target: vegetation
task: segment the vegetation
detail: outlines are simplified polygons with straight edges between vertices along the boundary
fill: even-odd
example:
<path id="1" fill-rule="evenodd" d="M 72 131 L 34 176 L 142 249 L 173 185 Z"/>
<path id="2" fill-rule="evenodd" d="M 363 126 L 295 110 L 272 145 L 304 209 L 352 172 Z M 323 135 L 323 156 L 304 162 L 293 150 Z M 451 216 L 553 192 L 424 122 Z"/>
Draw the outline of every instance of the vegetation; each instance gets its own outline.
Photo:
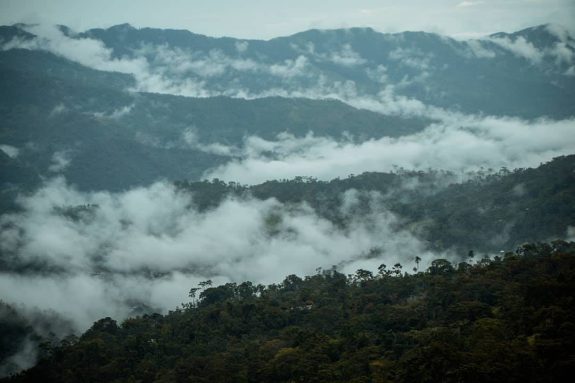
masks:
<path id="1" fill-rule="evenodd" d="M 365 269 L 346 276 L 334 270 L 325 270 L 304 278 L 290 275 L 282 283 L 268 286 L 230 283 L 213 288 L 208 280 L 190 291 L 190 302 L 164 316 L 157 314 L 128 319 L 120 324 L 109 318 L 101 319 L 79 338 L 66 340 L 35 367 L 6 381 L 15 382 L 324 382 L 563 382 L 575 366 L 575 313 L 572 308 L 575 292 L 575 243 L 557 241 L 550 244 L 529 244 L 495 259 L 474 259 L 454 265 L 443 259 L 436 259 L 427 270 L 412 274 L 402 273 L 401 265 L 381 266 L 377 276 Z"/>
<path id="2" fill-rule="evenodd" d="M 402 218 L 402 227 L 415 233 L 428 242 L 430 248 L 437 250 L 456 248 L 462 255 L 471 250 L 485 252 L 514 248 L 525 242 L 564 238 L 567 228 L 575 222 L 575 154 L 558 158 L 535 169 L 518 169 L 511 171 L 504 168 L 498 172 L 482 171 L 469 175 L 469 181 L 457 182 L 457 176 L 453 173 L 430 170 L 426 172 L 399 170 L 393 173 L 368 173 L 330 181 L 320 181 L 312 178 L 300 177 L 291 180 L 269 181 L 262 184 L 249 187 L 217 180 L 198 182 L 182 182 L 176 183 L 181 189 L 192 193 L 198 209 L 208 209 L 216 206 L 228 195 L 250 195 L 260 199 L 275 198 L 284 203 L 308 203 L 324 216 L 341 225 L 346 225 L 346 217 L 339 214 L 343 192 L 352 189 L 365 192 L 375 191 L 381 193 L 383 205 Z M 371 205 L 366 201 L 362 210 L 367 211 Z M 363 198 L 368 199 L 370 194 L 363 194 Z"/>
<path id="3" fill-rule="evenodd" d="M 349 133 L 357 139 L 396 137 L 423 130 L 432 120 L 424 118 L 393 117 L 354 108 L 334 100 L 293 99 L 274 97 L 252 100 L 235 99 L 223 97 L 203 98 L 180 97 L 171 95 L 127 92 L 134 84 L 132 77 L 126 74 L 98 71 L 43 51 L 15 49 L 0 52 L 0 107 L 0 142 L 21 149 L 16 162 L 0 159 L 3 175 L 0 179 L 0 191 L 15 185 L 26 188 L 36 187 L 38 176 L 54 176 L 49 167 L 56 152 L 66 152 L 73 161 L 59 173 L 83 190 L 123 190 L 130 187 L 150 184 L 159 179 L 199 179 L 206 170 L 229 161 L 228 157 L 202 150 L 200 146 L 216 143 L 241 147 L 244 137 L 255 136 L 274 140 L 278 134 L 286 132 L 300 138 L 313 131 L 316 136 L 341 138 Z M 22 167 L 35 176 L 5 177 L 4 174 L 18 173 Z M 184 142 L 185 133 L 193 135 L 197 142 Z"/>

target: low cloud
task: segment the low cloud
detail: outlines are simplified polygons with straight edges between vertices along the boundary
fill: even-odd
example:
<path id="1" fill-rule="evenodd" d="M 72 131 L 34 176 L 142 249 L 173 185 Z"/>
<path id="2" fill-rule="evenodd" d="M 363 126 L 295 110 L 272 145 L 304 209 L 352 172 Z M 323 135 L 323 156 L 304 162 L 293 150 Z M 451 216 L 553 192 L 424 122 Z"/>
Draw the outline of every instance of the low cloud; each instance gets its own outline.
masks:
<path id="1" fill-rule="evenodd" d="M 485 42 L 481 40 L 468 40 L 466 42 L 472 54 L 477 58 L 485 58 L 490 59 L 496 57 L 496 53 L 492 50 L 485 46 Z"/>
<path id="2" fill-rule="evenodd" d="M 201 151 L 207 153 L 230 157 L 238 155 L 238 149 L 234 147 L 218 143 L 202 143 L 197 135 L 197 131 L 193 128 L 187 128 L 182 134 L 182 140 L 185 144 L 185 147 Z M 172 144 L 169 146 L 176 146 L 176 144 Z"/>
<path id="3" fill-rule="evenodd" d="M 41 26 L 29 29 L 39 37 L 31 40 L 15 40 L 4 44 L 3 49 L 21 48 L 46 50 L 94 69 L 132 74 L 135 79 L 134 91 L 170 94 L 192 97 L 204 97 L 225 96 L 237 98 L 253 99 L 273 96 L 318 99 L 336 99 L 355 107 L 392 115 L 414 115 L 435 118 L 448 112 L 442 109 L 423 104 L 420 100 L 401 95 L 405 88 L 413 85 L 424 86 L 426 80 L 439 69 L 433 67 L 433 56 L 413 48 L 392 50 L 387 54 L 390 64 L 397 62 L 409 72 L 399 78 L 390 75 L 387 67 L 368 61 L 353 49 L 352 44 L 345 44 L 329 53 L 320 53 L 312 43 L 302 46 L 293 45 L 293 57 L 275 61 L 260 53 L 257 59 L 245 54 L 249 48 L 249 42 L 239 40 L 231 53 L 216 49 L 206 51 L 180 48 L 164 45 L 145 44 L 133 50 L 128 56 L 116 57 L 111 50 L 98 40 L 86 38 L 74 38 L 64 35 L 59 29 Z M 497 37 L 481 40 L 468 40 L 466 45 L 454 45 L 455 49 L 461 49 L 461 54 L 482 59 L 492 59 L 507 52 L 527 60 L 536 66 L 543 63 L 558 73 L 575 76 L 575 49 L 568 33 L 556 26 L 550 26 L 550 33 L 557 37 L 557 42 L 543 51 L 524 38 Z M 365 82 L 356 83 L 352 77 L 321 70 L 320 62 L 329 62 L 350 68 L 360 77 L 364 75 L 383 85 L 379 90 L 366 90 Z M 396 38 L 393 34 L 386 37 Z"/>
<path id="4" fill-rule="evenodd" d="M 247 41 L 238 41 L 235 43 L 235 47 L 238 53 L 243 53 L 247 51 L 249 47 L 249 42 Z"/>
<path id="5" fill-rule="evenodd" d="M 517 56 L 529 60 L 535 64 L 539 64 L 543 61 L 544 53 L 535 47 L 532 43 L 528 41 L 522 36 L 521 36 L 513 40 L 509 38 L 505 37 L 497 38 L 491 38 L 490 40 L 505 49 Z"/>
<path id="6" fill-rule="evenodd" d="M 130 114 L 134 107 L 133 103 L 132 105 L 128 105 L 114 109 L 108 113 L 104 112 L 96 112 L 92 113 L 96 118 L 103 119 L 108 119 L 117 120 Z"/>
<path id="7" fill-rule="evenodd" d="M 51 159 L 51 163 L 48 168 L 48 171 L 55 173 L 59 173 L 63 171 L 68 168 L 71 163 L 71 152 L 67 150 L 61 150 L 63 151 L 58 151 L 53 154 Z"/>
<path id="8" fill-rule="evenodd" d="M 39 346 L 37 342 L 27 337 L 19 344 L 19 348 L 15 353 L 0 361 L 0 378 L 6 377 L 25 369 L 31 368 L 36 364 Z"/>
<path id="9" fill-rule="evenodd" d="M 69 111 L 68 107 L 63 103 L 60 103 L 55 106 L 54 107 L 50 113 L 49 116 L 52 117 L 63 114 Z"/>
<path id="10" fill-rule="evenodd" d="M 351 140 L 338 141 L 325 137 L 316 137 L 310 134 L 301 138 L 285 134 L 279 135 L 276 140 L 270 141 L 255 137 L 246 138 L 242 148 L 229 148 L 228 153 L 239 153 L 239 157 L 206 173 L 205 178 L 219 178 L 225 180 L 254 184 L 270 179 L 290 178 L 303 175 L 326 179 L 361 173 L 365 171 L 391 171 L 397 166 L 413 169 L 439 168 L 463 173 L 483 167 L 497 169 L 501 167 L 514 168 L 536 166 L 555 157 L 575 153 L 575 120 L 571 119 L 562 121 L 544 120 L 529 122 L 518 119 L 489 117 L 484 118 L 455 116 L 446 117 L 442 122 L 432 124 L 423 131 L 415 134 L 394 138 L 387 137 L 359 142 Z"/>
<path id="11" fill-rule="evenodd" d="M 338 65 L 349 67 L 357 66 L 362 65 L 367 63 L 367 60 L 361 57 L 361 55 L 355 51 L 353 49 L 350 44 L 344 44 L 339 50 L 335 50 L 327 54 L 315 54 L 315 57 L 327 61 L 332 62 Z M 313 54 L 314 50 L 312 45 L 308 46 L 308 50 Z"/>
<path id="12" fill-rule="evenodd" d="M 547 32 L 558 40 L 543 48 L 537 47 L 522 36 L 516 38 L 504 37 L 492 37 L 486 40 L 494 43 L 518 57 L 524 58 L 530 61 L 534 64 L 540 65 L 546 61 L 551 63 L 557 69 L 563 69 L 567 68 L 567 72 L 575 63 L 575 41 L 570 36 L 569 32 L 564 28 L 554 24 L 550 24 L 545 27 Z M 569 74 L 564 72 L 563 74 Z"/>
<path id="13" fill-rule="evenodd" d="M 410 49 L 397 48 L 389 53 L 388 56 L 390 60 L 396 61 L 403 65 L 407 66 L 414 69 L 422 71 L 429 69 L 430 65 L 431 57 L 420 52 Z"/>
<path id="14" fill-rule="evenodd" d="M 11 158 L 15 158 L 19 156 L 20 150 L 16 147 L 9 145 L 7 145 L 3 144 L 5 145 L 0 145 L 0 150 L 5 153 L 5 154 Z"/>
<path id="15" fill-rule="evenodd" d="M 376 270 L 379 264 L 400 262 L 406 266 L 412 266 L 414 254 L 424 258 L 424 266 L 437 256 L 427 251 L 425 245 L 408 232 L 397 229 L 400 220 L 383 207 L 381 196 L 350 191 L 341 196 L 340 214 L 350 223 L 342 228 L 323 218 L 306 204 L 286 205 L 273 199 L 229 198 L 212 210 L 201 212 L 194 208 L 193 196 L 178 191 L 170 184 L 160 183 L 119 193 L 82 193 L 69 186 L 61 177 L 50 181 L 33 195 L 19 198 L 22 212 L 1 217 L 0 246 L 3 256 L 9 258 L 12 269 L 0 273 L 0 286 L 5 301 L 45 310 L 52 309 L 66 318 L 71 318 L 79 331 L 85 329 L 95 320 L 106 315 L 121 319 L 135 312 L 140 305 L 160 311 L 172 309 L 186 300 L 188 290 L 202 280 L 211 279 L 218 283 L 250 280 L 257 283 L 279 282 L 288 274 L 310 275 L 318 267 L 329 268 L 334 265 L 344 272 L 353 272 L 358 268 Z M 360 200 L 369 202 L 369 213 L 355 216 Z"/>

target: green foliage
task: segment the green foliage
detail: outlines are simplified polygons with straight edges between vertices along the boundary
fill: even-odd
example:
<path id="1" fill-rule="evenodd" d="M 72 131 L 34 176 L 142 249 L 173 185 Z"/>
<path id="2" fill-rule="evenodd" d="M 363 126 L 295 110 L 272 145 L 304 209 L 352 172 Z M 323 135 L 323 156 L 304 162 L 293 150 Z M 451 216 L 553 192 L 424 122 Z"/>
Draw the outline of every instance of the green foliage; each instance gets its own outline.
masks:
<path id="1" fill-rule="evenodd" d="M 335 100 L 290 99 L 275 97 L 252 100 L 235 99 L 223 97 L 205 98 L 180 97 L 171 95 L 127 92 L 135 84 L 132 76 L 120 73 L 97 71 L 44 51 L 15 49 L 0 52 L 0 143 L 14 146 L 21 149 L 17 160 L 11 160 L 0 152 L 0 188 L 12 185 L 31 188 L 38 185 L 40 176 L 53 175 L 49 168 L 54 152 L 67 151 L 73 160 L 61 174 L 82 190 L 122 190 L 130 187 L 150 184 L 159 179 L 200 179 L 204 172 L 229 160 L 227 156 L 201 150 L 200 146 L 216 143 L 240 147 L 245 137 L 253 136 L 274 140 L 279 133 L 289 133 L 300 138 L 313 131 L 316 136 L 342 138 L 349 133 L 358 139 L 380 138 L 386 136 L 396 137 L 422 130 L 430 123 L 429 119 L 386 116 L 373 112 L 357 109 Z M 185 134 L 195 137 L 185 141 Z"/>
<path id="2" fill-rule="evenodd" d="M 228 196 L 251 196 L 261 199 L 275 198 L 281 202 L 288 204 L 306 202 L 320 214 L 338 225 L 345 226 L 349 220 L 349 214 L 341 214 L 343 193 L 352 189 L 362 192 L 358 194 L 359 202 L 353 214 L 357 216 L 371 212 L 370 192 L 377 191 L 383 196 L 380 200 L 384 207 L 397 214 L 403 220 L 399 227 L 410 231 L 429 243 L 434 250 L 456 249 L 460 254 L 473 258 L 476 252 L 491 252 L 516 247 L 528 241 L 540 241 L 564 237 L 568 227 L 575 223 L 575 154 L 557 158 L 534 169 L 501 170 L 497 173 L 482 171 L 469 175 L 470 180 L 458 183 L 454 174 L 440 171 L 407 171 L 400 169 L 392 173 L 367 173 L 342 179 L 323 181 L 307 177 L 297 177 L 291 180 L 278 180 L 248 187 L 233 183 L 227 184 L 219 180 L 196 182 L 176 182 L 179 189 L 192 193 L 197 206 L 201 209 L 213 208 Z M 269 221 L 272 231 L 274 220 L 280 217 L 270 217 Z"/>
<path id="3" fill-rule="evenodd" d="M 263 287 L 246 282 L 239 285 L 233 283 L 212 287 L 210 281 L 202 282 L 194 292 L 201 290 L 197 304 L 188 304 L 164 316 L 157 314 L 128 319 L 119 325 L 110 318 L 102 319 L 76 341 L 62 343 L 35 367 L 9 380 L 15 382 L 43 381 L 48 382 L 320 382 L 565 382 L 574 366 L 575 344 L 575 313 L 572 308 L 575 292 L 575 244 L 557 241 L 550 244 L 529 244 L 508 255 L 456 268 L 445 260 L 436 260 L 428 270 L 414 274 L 382 273 L 376 276 L 364 269 L 349 278 L 333 269 L 303 278 L 291 274 L 282 283 Z"/>

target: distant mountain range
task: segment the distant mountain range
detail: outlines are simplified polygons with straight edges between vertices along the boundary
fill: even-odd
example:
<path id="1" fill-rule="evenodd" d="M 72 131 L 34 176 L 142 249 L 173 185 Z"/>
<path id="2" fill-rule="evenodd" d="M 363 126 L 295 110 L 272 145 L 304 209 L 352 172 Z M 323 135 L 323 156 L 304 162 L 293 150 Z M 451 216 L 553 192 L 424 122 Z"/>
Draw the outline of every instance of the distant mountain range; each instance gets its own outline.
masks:
<path id="1" fill-rule="evenodd" d="M 0 144 L 4 148 L 1 160 L 3 189 L 37 184 L 41 178 L 61 173 L 82 189 L 118 190 L 160 179 L 199 179 L 205 171 L 228 161 L 230 157 L 209 144 L 239 145 L 247 135 L 271 139 L 286 132 L 301 138 L 310 132 L 339 140 L 349 134 L 358 140 L 400 136 L 421 131 L 444 112 L 519 117 L 529 119 L 545 117 L 560 119 L 575 115 L 575 39 L 554 26 L 540 26 L 509 34 L 500 33 L 478 40 L 459 41 L 444 36 L 420 32 L 385 34 L 366 28 L 319 31 L 313 30 L 267 41 L 207 37 L 182 30 L 138 29 L 125 24 L 105 29 L 93 29 L 79 34 L 63 26 L 51 30 L 21 25 L 0 27 Z"/>
<path id="2" fill-rule="evenodd" d="M 368 28 L 358 28 L 322 31 L 312 30 L 285 37 L 264 41 L 241 40 L 226 38 L 215 39 L 186 31 L 147 29 L 136 29 L 126 24 L 104 30 L 95 28 L 74 37 L 88 37 L 102 41 L 115 58 L 144 56 L 152 66 L 166 66 L 168 60 L 179 53 L 179 58 L 192 58 L 200 64 L 175 67 L 172 74 L 202 78 L 207 90 L 225 93 L 238 87 L 254 94 L 269 91 L 275 86 L 281 86 L 282 90 L 296 92 L 314 87 L 318 78 L 324 87 L 340 83 L 348 93 L 376 95 L 390 85 L 398 95 L 416 99 L 426 104 L 463 112 L 521 116 L 531 118 L 544 115 L 556 117 L 572 116 L 575 112 L 572 100 L 575 95 L 575 40 L 565 32 L 551 26 L 538 26 L 510 34 L 500 33 L 478 40 L 459 41 L 435 34 L 420 32 L 407 32 L 395 34 L 383 34 Z M 268 73 L 257 66 L 267 66 Z"/>

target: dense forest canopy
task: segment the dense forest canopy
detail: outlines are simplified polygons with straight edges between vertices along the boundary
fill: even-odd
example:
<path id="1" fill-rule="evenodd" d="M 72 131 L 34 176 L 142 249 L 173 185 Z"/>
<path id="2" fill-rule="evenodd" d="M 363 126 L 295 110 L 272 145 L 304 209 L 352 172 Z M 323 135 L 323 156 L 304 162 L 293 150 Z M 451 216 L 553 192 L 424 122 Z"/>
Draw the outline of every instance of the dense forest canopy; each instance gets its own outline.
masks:
<path id="1" fill-rule="evenodd" d="M 404 273 L 401 265 L 381 265 L 377 274 L 363 269 L 347 276 L 334 270 L 318 270 L 317 274 L 302 278 L 295 275 L 287 276 L 282 283 L 265 286 L 246 282 L 212 286 L 208 280 L 190 289 L 190 301 L 166 315 L 153 314 L 128 319 L 121 323 L 109 318 L 100 319 L 80 337 L 69 337 L 57 345 L 45 344 L 44 357 L 37 366 L 6 381 L 11 382 L 102 382 L 438 382 L 559 382 L 566 381 L 574 366 L 575 338 L 575 315 L 573 309 L 573 295 L 575 291 L 575 243 L 558 242 L 530 244 L 492 259 L 472 257 L 456 265 L 439 258 L 426 270 Z"/>

